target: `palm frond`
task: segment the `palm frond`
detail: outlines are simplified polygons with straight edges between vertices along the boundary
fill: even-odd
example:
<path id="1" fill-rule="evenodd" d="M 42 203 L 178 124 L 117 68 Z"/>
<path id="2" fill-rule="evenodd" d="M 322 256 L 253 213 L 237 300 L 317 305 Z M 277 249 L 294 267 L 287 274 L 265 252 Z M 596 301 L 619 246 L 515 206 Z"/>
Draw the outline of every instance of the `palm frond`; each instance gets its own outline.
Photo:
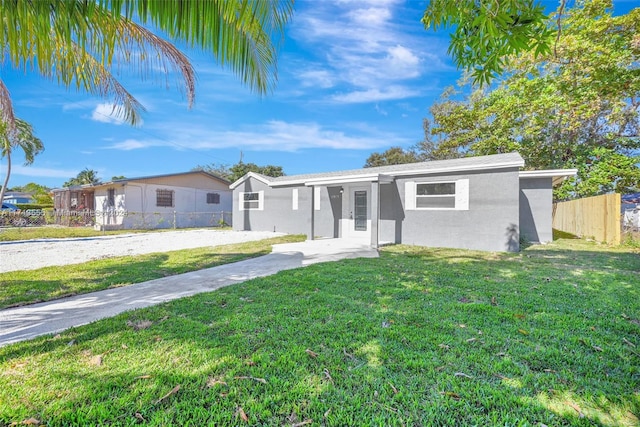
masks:
<path id="1" fill-rule="evenodd" d="M 284 37 L 284 28 L 291 16 L 293 9 L 293 0 L 176 0 L 154 1 L 118 0 L 104 0 L 100 3 L 122 11 L 128 17 L 138 16 L 144 24 L 148 22 L 165 32 L 172 38 L 183 40 L 189 44 L 211 52 L 220 65 L 228 66 L 239 76 L 243 83 L 260 94 L 267 93 L 273 89 L 277 80 L 277 69 L 276 64 L 278 48 Z"/>
<path id="2" fill-rule="evenodd" d="M 78 88 L 104 98 L 111 96 L 114 102 L 113 114 L 135 126 L 141 122 L 140 114 L 145 111 L 144 107 L 102 64 L 84 50 L 72 44 L 71 49 L 63 49 L 53 54 L 59 56 L 56 62 L 61 68 L 69 70 L 65 73 L 56 73 L 58 82 L 68 86 L 74 82 Z"/>

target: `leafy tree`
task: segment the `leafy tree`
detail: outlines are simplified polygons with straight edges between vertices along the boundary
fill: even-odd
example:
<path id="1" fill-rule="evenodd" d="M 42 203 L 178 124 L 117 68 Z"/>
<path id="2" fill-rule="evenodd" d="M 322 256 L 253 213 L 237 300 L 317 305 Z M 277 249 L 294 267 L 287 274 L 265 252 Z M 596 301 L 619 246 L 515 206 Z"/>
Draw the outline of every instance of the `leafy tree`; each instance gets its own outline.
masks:
<path id="1" fill-rule="evenodd" d="M 421 160 L 413 149 L 406 150 L 400 147 L 392 147 L 381 153 L 374 152 L 368 157 L 364 166 L 364 168 L 381 166 L 402 164 L 407 163 L 418 162 Z"/>
<path id="2" fill-rule="evenodd" d="M 245 163 L 241 161 L 230 167 L 228 165 L 220 164 L 213 164 L 201 166 L 198 166 L 192 170 L 200 170 L 211 173 L 233 182 L 250 172 L 258 173 L 266 176 L 275 177 L 284 176 L 285 174 L 281 166 L 268 165 L 260 166 L 254 163 Z"/>
<path id="3" fill-rule="evenodd" d="M 42 204 L 53 204 L 53 198 L 51 197 L 50 190 L 48 187 L 35 183 L 31 182 L 23 186 L 18 190 L 13 191 L 20 191 L 28 193 L 35 199 L 37 203 Z"/>
<path id="4" fill-rule="evenodd" d="M 423 123 L 424 139 L 408 149 L 403 149 L 400 147 L 392 147 L 382 153 L 376 152 L 372 153 L 366 160 L 364 167 L 370 167 L 428 161 L 431 160 L 438 160 L 450 158 L 459 156 L 436 150 L 436 147 L 438 147 L 439 141 L 433 138 L 430 132 L 431 128 L 429 119 L 423 119 Z"/>
<path id="5" fill-rule="evenodd" d="M 126 177 L 121 175 L 119 176 L 113 176 L 111 179 L 111 181 L 122 180 L 126 179 Z"/>
<path id="6" fill-rule="evenodd" d="M 425 11 L 422 21 L 426 29 L 431 28 L 435 30 L 448 27 L 454 27 L 448 52 L 452 55 L 457 66 L 472 73 L 475 83 L 488 83 L 498 74 L 503 72 L 510 56 L 532 50 L 536 56 L 550 53 L 557 34 L 548 24 L 544 9 L 540 2 L 532 0 L 431 0 Z M 566 0 L 560 0 L 562 9 Z"/>
<path id="7" fill-rule="evenodd" d="M 12 126 L 6 122 L 0 122 L 0 158 L 7 157 L 7 170 L 4 182 L 0 191 L 0 201 L 4 200 L 5 190 L 9 182 L 11 171 L 11 155 L 14 149 L 19 148 L 24 152 L 25 162 L 25 166 L 33 163 L 35 156 L 44 150 L 44 146 L 41 140 L 34 135 L 33 127 L 28 123 L 20 119 L 15 118 Z"/>
<path id="8" fill-rule="evenodd" d="M 556 47 L 556 52 L 537 57 L 531 52 L 511 58 L 510 74 L 494 89 L 478 89 L 464 99 L 456 98 L 456 92 L 449 90 L 431 109 L 433 120 L 428 133 L 438 142 L 421 145 L 419 152 L 434 157 L 452 157 L 518 151 L 525 157 L 527 167 L 532 169 L 578 168 L 578 178 L 565 183 L 555 195 L 562 197 L 595 195 L 611 191 L 626 192 L 637 188 L 640 141 L 640 124 L 638 111 L 640 107 L 640 76 L 637 65 L 640 61 L 640 7 L 626 15 L 613 17 L 609 0 L 591 0 L 579 2 L 562 17 L 563 34 Z"/>
<path id="9" fill-rule="evenodd" d="M 78 175 L 63 184 L 63 187 L 68 187 L 80 185 L 95 185 L 101 183 L 101 181 L 97 174 L 97 171 L 86 168 L 77 174 Z"/>
<path id="10" fill-rule="evenodd" d="M 277 43 L 281 40 L 285 26 L 292 13 L 293 0 L 265 1 L 237 0 L 185 1 L 99 0 L 95 1 L 73 0 L 0 0 L 0 14 L 3 23 L 0 32 L 0 46 L 4 61 L 25 72 L 34 70 L 68 88 L 74 86 L 79 90 L 103 97 L 112 96 L 115 106 L 114 113 L 133 124 L 138 123 L 143 107 L 118 81 L 112 72 L 127 67 L 140 71 L 143 76 L 160 70 L 165 77 L 173 70 L 182 78 L 182 85 L 191 106 L 195 95 L 195 72 L 188 58 L 173 45 L 143 26 L 147 24 L 175 39 L 211 52 L 220 65 L 229 67 L 252 89 L 262 94 L 273 88 L 276 78 Z M 0 107 L 4 121 L 13 127 L 13 109 L 9 93 L 4 83 L 0 79 Z M 134 16 L 142 25 L 133 21 Z"/>
<path id="11" fill-rule="evenodd" d="M 285 174 L 282 167 L 273 165 L 258 166 L 252 163 L 247 164 L 249 170 L 266 176 L 273 177 L 277 177 L 284 176 Z M 236 179 L 240 178 L 242 175 Z"/>
<path id="12" fill-rule="evenodd" d="M 50 191 L 50 188 L 46 186 L 32 182 L 30 182 L 21 187 L 17 187 L 15 188 L 20 188 L 19 190 L 15 190 L 13 191 L 18 191 L 27 192 L 32 194 L 36 194 L 47 193 Z"/>
<path id="13" fill-rule="evenodd" d="M 227 164 L 221 164 L 214 163 L 206 165 L 199 165 L 192 169 L 194 171 L 204 171 L 211 174 L 221 177 L 230 181 L 230 177 L 232 174 L 230 170 L 230 166 Z"/>

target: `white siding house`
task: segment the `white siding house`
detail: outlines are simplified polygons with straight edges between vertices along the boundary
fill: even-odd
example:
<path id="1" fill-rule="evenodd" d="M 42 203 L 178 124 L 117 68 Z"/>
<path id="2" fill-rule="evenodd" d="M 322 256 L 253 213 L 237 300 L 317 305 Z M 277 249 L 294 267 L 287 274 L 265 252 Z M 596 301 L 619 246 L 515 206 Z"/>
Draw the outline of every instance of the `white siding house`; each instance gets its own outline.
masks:
<path id="1" fill-rule="evenodd" d="M 93 209 L 95 210 L 95 229 L 137 229 L 202 227 L 219 225 L 223 223 L 231 225 L 232 195 L 228 181 L 215 175 L 201 171 L 190 172 L 116 180 L 96 185 L 65 189 L 55 191 L 62 192 L 92 194 Z"/>

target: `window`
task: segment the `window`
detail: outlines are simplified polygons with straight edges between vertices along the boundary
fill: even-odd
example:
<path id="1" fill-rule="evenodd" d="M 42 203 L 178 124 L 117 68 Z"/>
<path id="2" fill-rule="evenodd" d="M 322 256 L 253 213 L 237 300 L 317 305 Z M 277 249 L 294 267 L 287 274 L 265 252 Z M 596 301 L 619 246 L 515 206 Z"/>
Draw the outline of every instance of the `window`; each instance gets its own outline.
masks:
<path id="1" fill-rule="evenodd" d="M 455 182 L 448 182 L 446 183 L 416 183 L 416 208 L 455 208 Z"/>
<path id="2" fill-rule="evenodd" d="M 298 189 L 296 188 L 294 189 L 292 189 L 292 210 L 298 210 L 299 208 L 299 198 Z"/>
<path id="3" fill-rule="evenodd" d="M 367 191 L 354 191 L 354 231 L 367 231 Z"/>
<path id="4" fill-rule="evenodd" d="M 220 204 L 220 194 L 218 193 L 207 193 L 207 204 Z"/>
<path id="5" fill-rule="evenodd" d="M 115 189 L 111 188 L 107 190 L 107 207 L 115 207 Z"/>
<path id="6" fill-rule="evenodd" d="M 160 190 L 156 190 L 156 207 L 173 207 L 174 203 L 173 199 L 174 191 L 172 190 L 158 189 Z"/>
<path id="7" fill-rule="evenodd" d="M 264 192 L 260 191 L 258 192 L 241 192 L 239 195 L 239 210 L 263 210 Z"/>
<path id="8" fill-rule="evenodd" d="M 410 210 L 469 210 L 469 179 L 459 179 L 461 180 L 442 182 L 405 182 L 405 209 Z"/>

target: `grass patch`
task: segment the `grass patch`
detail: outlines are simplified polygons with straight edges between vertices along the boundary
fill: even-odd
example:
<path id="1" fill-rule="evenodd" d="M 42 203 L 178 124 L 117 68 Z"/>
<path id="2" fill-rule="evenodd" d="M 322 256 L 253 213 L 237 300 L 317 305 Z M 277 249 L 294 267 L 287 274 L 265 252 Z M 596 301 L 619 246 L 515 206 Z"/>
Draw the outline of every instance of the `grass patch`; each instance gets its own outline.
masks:
<path id="1" fill-rule="evenodd" d="M 303 241 L 305 236 L 293 236 L 289 235 L 275 238 L 236 244 L 130 256 L 103 259 L 84 263 L 61 266 L 47 267 L 35 270 L 16 271 L 0 273 L 0 309 L 20 305 L 51 300 L 67 296 L 86 293 L 143 282 L 149 280 L 199 270 L 263 255 L 270 253 L 273 244 Z"/>
<path id="2" fill-rule="evenodd" d="M 637 253 L 583 242 L 563 241 L 514 254 L 393 246 L 382 249 L 380 259 L 359 259 L 314 265 L 114 317 L 63 333 L 0 348 L 0 424 L 18 423 L 33 418 L 51 426 L 64 425 L 383 425 L 635 426 L 640 416 L 640 258 Z"/>
<path id="3" fill-rule="evenodd" d="M 56 238 L 77 238 L 127 234 L 184 231 L 192 230 L 187 228 L 181 229 L 163 229 L 117 230 L 101 231 L 95 230 L 91 227 L 74 227 L 52 226 L 45 226 L 41 227 L 22 227 L 0 228 L 0 241 L 10 241 L 39 239 Z M 230 227 L 217 227 L 216 230 L 230 230 Z"/>
<path id="4" fill-rule="evenodd" d="M 73 227 L 51 226 L 46 226 L 42 227 L 18 227 L 4 228 L 0 229 L 0 241 L 8 241 L 27 240 L 51 238 L 72 238 L 91 237 L 123 234 L 144 233 L 170 231 L 177 231 L 173 229 L 145 230 L 121 230 L 99 231 L 95 230 L 91 227 Z"/>

